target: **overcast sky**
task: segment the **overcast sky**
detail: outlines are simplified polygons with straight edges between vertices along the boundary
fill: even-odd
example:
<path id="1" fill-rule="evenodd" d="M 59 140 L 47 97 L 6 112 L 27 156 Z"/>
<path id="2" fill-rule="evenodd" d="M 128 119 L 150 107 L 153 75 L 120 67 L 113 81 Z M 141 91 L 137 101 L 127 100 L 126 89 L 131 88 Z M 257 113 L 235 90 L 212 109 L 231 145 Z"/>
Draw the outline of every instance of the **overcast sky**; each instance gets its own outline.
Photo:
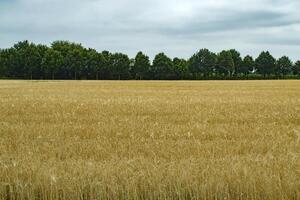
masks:
<path id="1" fill-rule="evenodd" d="M 163 51 L 170 56 L 187 58 L 201 48 L 207 48 L 215 52 L 225 49 L 235 48 L 241 52 L 243 56 L 249 54 L 255 57 L 263 50 L 268 50 L 276 57 L 284 55 L 290 56 L 293 60 L 300 59 L 300 0 L 295 0 L 0 0 L 0 48 L 10 47 L 18 41 L 27 39 L 36 43 L 50 44 L 53 40 L 68 40 L 81 43 L 85 46 L 101 50 L 126 53 L 132 57 L 141 49 L 152 58 L 156 54 Z"/>

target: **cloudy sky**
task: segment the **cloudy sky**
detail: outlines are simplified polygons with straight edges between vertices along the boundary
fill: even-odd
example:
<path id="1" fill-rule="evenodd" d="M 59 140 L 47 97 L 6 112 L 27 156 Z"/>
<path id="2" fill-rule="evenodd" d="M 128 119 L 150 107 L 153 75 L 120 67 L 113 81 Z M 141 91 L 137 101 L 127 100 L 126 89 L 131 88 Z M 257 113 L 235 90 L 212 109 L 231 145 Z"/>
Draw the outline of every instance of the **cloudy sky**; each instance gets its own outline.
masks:
<path id="1" fill-rule="evenodd" d="M 17 41 L 28 39 L 28 40 L 49 45 L 53 40 L 68 40 L 81 43 L 85 46 L 101 50 L 126 53 L 131 57 L 135 55 L 137 51 L 142 50 L 152 58 L 155 54 L 163 51 L 170 56 L 187 58 L 200 48 L 208 48 L 215 52 L 225 49 L 236 48 L 244 55 L 249 54 L 255 57 L 263 50 L 268 50 L 276 57 L 284 55 L 290 56 L 293 60 L 300 59 L 300 0 L 295 0 L 0 0 L 0 48 L 10 47 Z"/>

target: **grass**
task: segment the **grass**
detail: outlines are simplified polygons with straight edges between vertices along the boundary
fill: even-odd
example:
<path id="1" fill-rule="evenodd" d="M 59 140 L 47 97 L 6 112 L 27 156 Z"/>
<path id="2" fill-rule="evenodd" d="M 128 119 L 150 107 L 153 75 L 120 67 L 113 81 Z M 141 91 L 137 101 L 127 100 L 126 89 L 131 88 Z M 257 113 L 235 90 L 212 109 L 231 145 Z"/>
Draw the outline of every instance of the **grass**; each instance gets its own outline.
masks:
<path id="1" fill-rule="evenodd" d="M 0 81 L 0 199 L 8 200 L 55 199 L 67 200 L 86 199 L 270 199 L 300 199 L 300 81 L 226 81 L 172 82 L 63 81 L 50 82 L 18 81 L 6 81 Z"/>

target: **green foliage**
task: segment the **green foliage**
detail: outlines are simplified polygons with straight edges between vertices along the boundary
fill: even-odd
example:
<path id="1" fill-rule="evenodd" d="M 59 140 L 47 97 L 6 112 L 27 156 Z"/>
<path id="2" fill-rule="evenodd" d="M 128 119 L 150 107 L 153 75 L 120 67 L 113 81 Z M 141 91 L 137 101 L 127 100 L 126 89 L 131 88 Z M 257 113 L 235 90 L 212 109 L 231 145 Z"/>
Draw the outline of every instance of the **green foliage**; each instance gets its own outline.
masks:
<path id="1" fill-rule="evenodd" d="M 274 73 L 275 65 L 275 61 L 276 61 L 274 57 L 267 51 L 263 51 L 258 57 L 255 62 L 256 64 L 257 72 L 261 74 L 265 77 L 267 76 L 265 75 L 272 75 L 270 74 Z"/>
<path id="2" fill-rule="evenodd" d="M 25 79 L 26 78 L 33 79 L 33 75 L 34 71 L 38 68 L 40 64 L 39 59 L 39 54 L 37 50 L 35 45 L 33 43 L 29 43 L 26 39 L 26 41 L 19 42 L 13 46 L 16 51 L 15 58 L 16 59 L 15 68 L 18 69 L 24 73 L 23 75 Z M 17 75 L 22 75 L 21 73 Z"/>
<path id="3" fill-rule="evenodd" d="M 188 62 L 184 59 L 180 59 L 176 57 L 176 58 L 173 59 L 173 65 L 176 79 L 184 80 L 185 79 L 189 79 L 189 71 Z"/>
<path id="4" fill-rule="evenodd" d="M 154 79 L 159 79 L 157 80 L 166 79 L 170 79 L 174 78 L 175 74 L 174 70 L 173 69 L 173 64 L 172 60 L 163 53 L 160 53 L 156 55 L 154 59 L 152 69 L 151 69 L 153 76 Z"/>
<path id="5" fill-rule="evenodd" d="M 282 56 L 284 57 L 279 58 L 277 62 L 276 61 L 275 74 L 279 76 L 281 75 L 281 76 L 289 74 L 292 72 L 293 63 L 292 62 L 287 56 Z"/>
<path id="6" fill-rule="evenodd" d="M 246 56 L 245 56 L 239 69 L 239 73 L 246 75 L 247 75 L 251 72 L 254 72 L 255 70 L 255 63 L 252 57 L 248 55 Z"/>
<path id="7" fill-rule="evenodd" d="M 189 69 L 194 75 L 194 76 L 198 77 L 198 75 L 203 76 L 207 78 L 208 77 L 213 73 L 214 67 L 216 64 L 216 62 L 217 58 L 215 54 L 211 52 L 207 49 L 201 49 L 189 59 Z"/>
<path id="8" fill-rule="evenodd" d="M 88 77 L 94 79 L 99 80 L 99 78 L 103 76 L 103 72 L 105 65 L 104 56 L 100 53 L 99 53 L 94 49 L 87 49 L 85 53 L 85 72 L 87 79 Z"/>
<path id="9" fill-rule="evenodd" d="M 300 73 L 300 61 L 297 61 L 293 66 L 292 71 L 294 75 L 298 75 L 299 77 Z"/>
<path id="10" fill-rule="evenodd" d="M 130 65 L 130 60 L 128 56 L 124 54 L 120 53 L 116 53 L 111 55 L 111 65 L 110 69 L 111 79 L 124 80 L 129 79 L 130 75 L 129 73 Z"/>
<path id="11" fill-rule="evenodd" d="M 4 54 L 3 51 L 5 50 L 0 49 L 0 78 L 2 77 L 6 77 L 7 75 L 6 71 L 7 73 L 6 65 L 4 60 L 5 60 Z"/>
<path id="12" fill-rule="evenodd" d="M 70 79 L 80 79 L 83 71 L 84 71 L 85 61 L 85 56 L 84 58 L 85 50 L 85 49 L 81 44 L 73 43 L 66 41 L 56 41 L 52 43 L 52 49 L 58 51 L 63 57 L 63 69 L 61 73 L 65 78 Z"/>
<path id="13" fill-rule="evenodd" d="M 44 45 L 31 43 L 27 40 L 16 43 L 12 48 L 0 49 L 0 78 L 27 79 L 94 79 L 109 80 L 134 79 L 143 80 L 147 79 L 166 80 L 199 79 L 249 79 L 300 78 L 300 60 L 293 65 L 292 61 L 285 55 L 277 60 L 267 51 L 262 53 L 254 60 L 251 56 L 247 55 L 242 59 L 240 53 L 234 49 L 221 51 L 218 55 L 206 49 L 201 49 L 187 60 L 175 57 L 173 60 L 163 53 L 156 54 L 152 66 L 149 57 L 142 52 L 138 52 L 134 59 L 130 59 L 127 55 L 120 53 L 111 53 L 108 51 L 99 52 L 94 49 L 87 49 L 80 44 L 67 41 L 54 41 L 50 47 Z"/>
<path id="14" fill-rule="evenodd" d="M 235 72 L 237 74 L 242 73 L 242 71 L 241 67 L 243 63 L 243 61 L 241 57 L 239 52 L 237 50 L 233 49 L 232 49 L 230 50 L 229 50 L 231 54 L 232 59 L 234 64 L 234 74 Z"/>
<path id="15" fill-rule="evenodd" d="M 134 62 L 132 70 L 131 70 L 133 78 L 141 80 L 147 78 L 148 75 L 149 77 L 150 63 L 149 57 L 141 52 L 138 52 L 134 60 Z"/>
<path id="16" fill-rule="evenodd" d="M 235 72 L 235 68 L 234 61 L 232 57 L 231 51 L 223 51 L 218 55 L 217 60 L 217 64 L 216 71 L 219 75 L 220 74 L 231 77 Z"/>
<path id="17" fill-rule="evenodd" d="M 60 52 L 56 50 L 52 49 L 48 49 L 45 54 L 42 61 L 42 68 L 45 73 L 45 78 L 49 79 L 50 77 L 55 80 L 55 76 L 59 71 L 62 67 L 64 59 Z"/>
<path id="18" fill-rule="evenodd" d="M 11 48 L 7 49 L 2 49 L 0 53 L 0 57 L 1 73 L 1 77 L 5 77 L 18 78 L 18 77 L 17 73 L 19 72 L 18 68 L 16 66 L 16 58 L 15 60 L 16 55 L 16 51 L 14 48 Z"/>

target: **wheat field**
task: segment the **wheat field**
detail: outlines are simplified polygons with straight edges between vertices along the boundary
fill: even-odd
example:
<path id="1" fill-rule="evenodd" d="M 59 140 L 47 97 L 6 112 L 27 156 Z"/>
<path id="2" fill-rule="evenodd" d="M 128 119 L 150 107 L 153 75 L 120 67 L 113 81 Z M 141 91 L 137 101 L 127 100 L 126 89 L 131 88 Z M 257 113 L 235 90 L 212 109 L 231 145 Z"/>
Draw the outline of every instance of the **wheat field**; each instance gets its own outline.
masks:
<path id="1" fill-rule="evenodd" d="M 300 199 L 300 81 L 174 81 L 35 81 L 14 81 L 2 80 L 0 84 L 0 200 L 58 199 L 62 200 L 115 199 L 279 199 Z"/>

